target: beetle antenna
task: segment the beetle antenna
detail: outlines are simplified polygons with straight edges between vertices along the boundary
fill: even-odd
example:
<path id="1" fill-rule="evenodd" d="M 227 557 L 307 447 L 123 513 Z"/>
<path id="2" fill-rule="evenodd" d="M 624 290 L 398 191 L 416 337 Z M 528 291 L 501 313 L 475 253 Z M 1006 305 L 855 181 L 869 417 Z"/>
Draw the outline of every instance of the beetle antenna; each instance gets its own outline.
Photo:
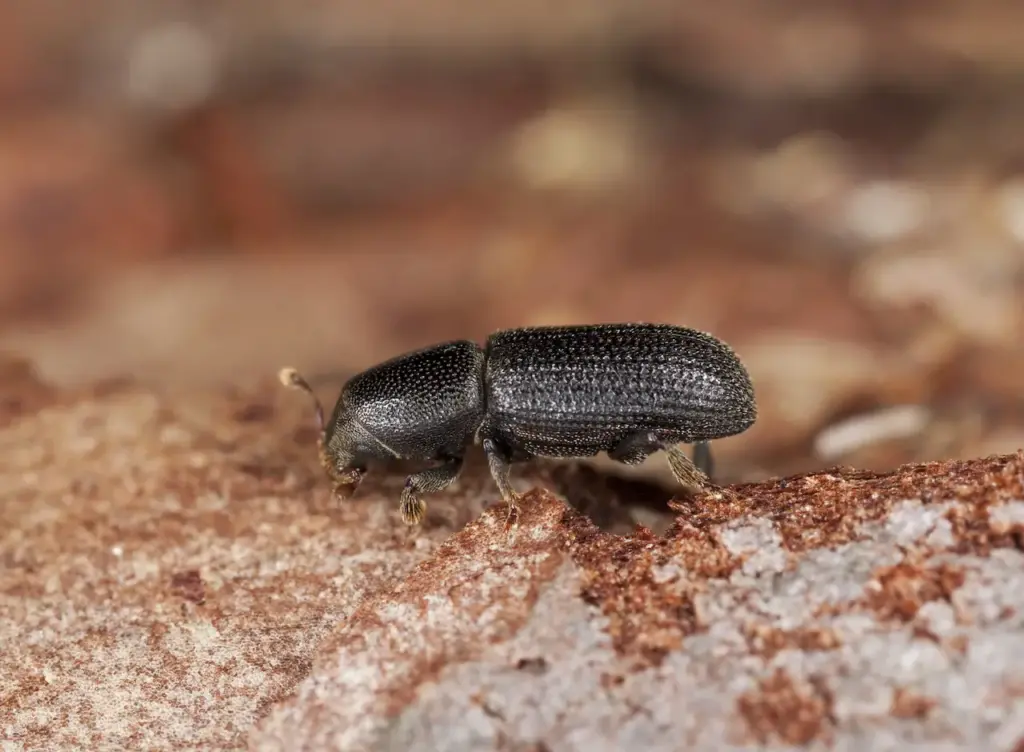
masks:
<path id="1" fill-rule="evenodd" d="M 295 368 L 284 368 L 279 371 L 278 377 L 281 383 L 286 387 L 303 391 L 307 393 L 311 398 L 314 405 L 319 432 L 323 432 L 325 424 L 324 415 L 324 411 L 321 403 L 305 378 Z"/>

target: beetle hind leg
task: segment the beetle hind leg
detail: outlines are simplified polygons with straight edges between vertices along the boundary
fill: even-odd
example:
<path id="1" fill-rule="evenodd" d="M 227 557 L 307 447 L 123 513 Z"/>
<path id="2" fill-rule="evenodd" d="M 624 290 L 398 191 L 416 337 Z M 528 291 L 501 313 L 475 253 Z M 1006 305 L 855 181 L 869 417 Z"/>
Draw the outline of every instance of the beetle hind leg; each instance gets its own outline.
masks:
<path id="1" fill-rule="evenodd" d="M 714 468 L 714 463 L 709 441 L 701 441 L 694 444 L 693 457 L 693 463 L 697 469 L 709 478 L 713 478 Z"/>
<path id="2" fill-rule="evenodd" d="M 463 457 L 454 457 L 448 459 L 441 465 L 418 472 L 408 477 L 400 498 L 400 513 L 403 521 L 408 525 L 415 525 L 420 523 L 425 515 L 426 503 L 422 500 L 421 495 L 441 491 L 453 483 L 460 475 L 463 464 Z"/>
<path id="3" fill-rule="evenodd" d="M 653 432 L 641 432 L 630 435 L 623 439 L 607 453 L 610 459 L 616 462 L 627 465 L 640 465 L 653 453 L 662 449 L 663 444 Z"/>
<path id="4" fill-rule="evenodd" d="M 700 490 L 709 482 L 709 478 L 686 454 L 678 445 L 670 445 L 665 447 L 666 454 L 669 466 L 674 477 L 679 484 L 692 491 Z"/>
<path id="5" fill-rule="evenodd" d="M 607 455 L 612 459 L 625 465 L 636 465 L 641 463 L 652 453 L 663 449 L 666 453 L 670 469 L 677 482 L 689 489 L 700 489 L 709 481 L 702 465 L 710 460 L 710 455 L 705 442 L 698 443 L 694 450 L 695 460 L 691 460 L 680 447 L 662 439 L 652 432 L 640 432 L 623 438 Z"/>

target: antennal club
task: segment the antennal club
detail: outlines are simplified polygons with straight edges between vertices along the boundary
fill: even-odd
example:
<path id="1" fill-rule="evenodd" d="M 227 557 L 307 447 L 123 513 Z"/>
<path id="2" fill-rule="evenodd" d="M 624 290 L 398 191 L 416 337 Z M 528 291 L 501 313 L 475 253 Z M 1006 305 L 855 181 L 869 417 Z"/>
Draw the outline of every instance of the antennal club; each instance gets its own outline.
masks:
<path id="1" fill-rule="evenodd" d="M 324 416 L 324 411 L 321 403 L 305 378 L 295 368 L 284 368 L 279 371 L 278 377 L 281 383 L 286 387 L 306 392 L 311 398 L 314 404 L 315 412 L 318 425 L 318 431 L 323 432 L 325 423 Z"/>

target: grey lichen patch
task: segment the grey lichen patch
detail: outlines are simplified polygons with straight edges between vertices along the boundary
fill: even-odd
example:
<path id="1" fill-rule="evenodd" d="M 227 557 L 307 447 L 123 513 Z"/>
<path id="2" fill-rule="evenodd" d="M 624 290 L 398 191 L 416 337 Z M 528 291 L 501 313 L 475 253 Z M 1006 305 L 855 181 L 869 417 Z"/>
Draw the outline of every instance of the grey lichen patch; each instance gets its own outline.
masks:
<path id="1" fill-rule="evenodd" d="M 740 571 L 743 576 L 750 577 L 785 571 L 789 562 L 789 557 L 782 545 L 782 539 L 775 527 L 769 519 L 755 517 L 733 521 L 719 528 L 719 535 L 723 544 L 733 555 L 741 558 L 743 563 Z"/>
<path id="2" fill-rule="evenodd" d="M 297 738 L 313 748 L 354 749 L 386 730 L 390 719 L 415 700 L 423 685 L 434 683 L 443 667 L 475 659 L 489 644 L 511 639 L 531 617 L 536 600 L 563 568 L 566 558 L 559 546 L 564 505 L 549 495 L 534 493 L 524 499 L 519 529 L 507 533 L 502 510 L 492 510 L 440 546 L 435 556 L 410 572 L 408 576 L 367 599 L 321 646 L 312 677 L 298 687 L 295 697 L 280 707 L 254 737 L 262 748 L 278 748 Z"/>
<path id="3" fill-rule="evenodd" d="M 907 500 L 894 505 L 884 525 L 884 533 L 892 537 L 894 543 L 902 547 L 913 546 L 927 539 L 929 544 L 933 546 L 942 542 L 951 543 L 950 526 L 945 516 L 951 507 L 951 503 L 922 504 L 919 500 Z"/>
<path id="4" fill-rule="evenodd" d="M 458 750 L 499 748 L 511 738 L 522 748 L 537 748 L 557 737 L 566 717 L 585 716 L 622 719 L 623 711 L 609 694 L 601 690 L 602 676 L 615 669 L 616 660 L 604 619 L 594 618 L 590 608 L 578 598 L 580 583 L 578 570 L 566 561 L 535 604 L 528 619 L 511 639 L 489 646 L 474 660 L 451 662 L 373 739 L 373 749 L 454 751 Z"/>
<path id="5" fill-rule="evenodd" d="M 1003 504 L 990 507 L 989 512 L 989 521 L 993 531 L 999 534 L 1006 534 L 1024 529 L 1024 501 L 1014 500 Z"/>
<path id="6" fill-rule="evenodd" d="M 1016 579 L 1024 568 L 1024 553 L 1014 550 L 1000 550 L 985 558 L 962 557 L 965 574 L 961 587 L 954 592 L 951 603 L 957 622 L 971 628 L 991 628 L 1024 629 L 1024 595 Z"/>

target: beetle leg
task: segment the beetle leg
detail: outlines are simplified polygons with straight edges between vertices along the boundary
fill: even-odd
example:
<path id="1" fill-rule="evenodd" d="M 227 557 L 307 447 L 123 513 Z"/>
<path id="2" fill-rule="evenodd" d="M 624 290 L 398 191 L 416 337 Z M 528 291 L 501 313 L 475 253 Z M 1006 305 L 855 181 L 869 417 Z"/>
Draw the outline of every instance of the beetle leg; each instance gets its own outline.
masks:
<path id="1" fill-rule="evenodd" d="M 661 449 L 663 445 L 654 433 L 648 432 L 639 432 L 628 436 L 620 441 L 616 446 L 607 453 L 610 459 L 625 465 L 638 465 L 643 463 L 649 455 Z"/>
<path id="2" fill-rule="evenodd" d="M 711 479 L 713 475 L 714 464 L 709 441 L 700 441 L 694 443 L 693 456 L 693 463 L 695 467 Z"/>
<path id="3" fill-rule="evenodd" d="M 400 513 L 403 521 L 408 525 L 416 525 L 422 521 L 426 508 L 426 503 L 420 498 L 420 494 L 426 494 L 440 491 L 452 484 L 458 477 L 461 472 L 463 464 L 463 457 L 452 457 L 446 460 L 444 464 L 419 472 L 408 477 L 400 499 Z"/>
<path id="4" fill-rule="evenodd" d="M 509 509 L 506 521 L 506 528 L 513 524 L 513 517 L 517 520 L 520 512 L 519 502 L 522 497 L 515 489 L 510 480 L 511 469 L 510 464 L 510 455 L 498 447 L 497 442 L 487 437 L 482 443 L 487 458 L 490 471 L 504 502 L 508 505 Z"/>
<path id="5" fill-rule="evenodd" d="M 365 468 L 359 467 L 354 467 L 341 470 L 337 470 L 332 468 L 328 470 L 329 477 L 332 482 L 332 493 L 334 497 L 340 500 L 346 500 L 357 490 L 365 474 Z"/>
<path id="6" fill-rule="evenodd" d="M 703 456 L 708 453 L 705 445 L 705 449 L 694 448 L 698 464 L 691 460 L 678 446 L 668 443 L 652 432 L 638 432 L 623 439 L 608 452 L 608 457 L 617 462 L 628 465 L 640 465 L 650 454 L 663 449 L 667 456 L 670 468 L 675 479 L 682 485 L 688 488 L 700 488 L 708 480 L 699 464 L 704 461 Z"/>
<path id="7" fill-rule="evenodd" d="M 701 471 L 678 445 L 667 445 L 665 450 L 670 468 L 675 479 L 683 486 L 691 490 L 701 489 L 710 479 Z"/>

